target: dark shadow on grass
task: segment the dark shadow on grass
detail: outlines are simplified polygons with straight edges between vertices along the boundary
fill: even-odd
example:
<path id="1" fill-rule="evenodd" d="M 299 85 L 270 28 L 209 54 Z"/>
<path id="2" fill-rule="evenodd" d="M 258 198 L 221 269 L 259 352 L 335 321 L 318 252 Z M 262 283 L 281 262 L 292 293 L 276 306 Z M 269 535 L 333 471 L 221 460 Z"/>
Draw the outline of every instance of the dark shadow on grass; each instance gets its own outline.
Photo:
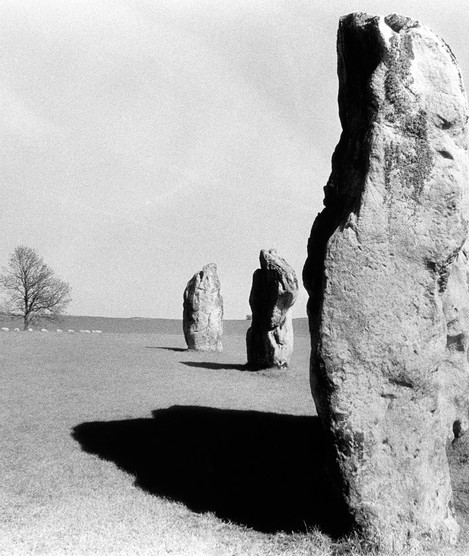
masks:
<path id="1" fill-rule="evenodd" d="M 205 407 L 175 406 L 168 409 L 153 411 L 154 418 L 104 422 L 82 423 L 74 428 L 72 435 L 81 445 L 83 450 L 115 463 L 118 467 L 135 476 L 135 484 L 149 493 L 182 502 L 194 512 L 212 512 L 220 518 L 250 527 L 263 532 L 288 531 L 304 531 L 308 527 L 318 526 L 329 534 L 340 535 L 344 530 L 344 522 L 339 511 L 333 506 L 323 463 L 323 444 L 318 417 L 295 416 L 249 411 L 223 410 Z"/>
<path id="2" fill-rule="evenodd" d="M 171 351 L 178 352 L 183 352 L 187 351 L 187 348 L 172 347 L 154 346 L 146 346 L 147 349 L 158 349 Z"/>
<path id="3" fill-rule="evenodd" d="M 180 363 L 187 366 L 199 368 L 204 368 L 214 370 L 219 370 L 223 369 L 228 370 L 239 370 L 244 371 L 249 369 L 246 364 L 217 363 L 213 362 L 205 362 L 185 361 L 181 361 Z"/>

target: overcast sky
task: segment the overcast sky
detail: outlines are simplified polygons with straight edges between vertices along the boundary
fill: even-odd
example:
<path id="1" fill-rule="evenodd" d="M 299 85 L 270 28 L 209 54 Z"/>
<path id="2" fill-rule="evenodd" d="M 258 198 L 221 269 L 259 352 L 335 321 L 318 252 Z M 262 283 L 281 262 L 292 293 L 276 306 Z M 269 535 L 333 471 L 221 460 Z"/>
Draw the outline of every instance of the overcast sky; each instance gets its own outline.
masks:
<path id="1" fill-rule="evenodd" d="M 301 277 L 310 227 L 322 204 L 322 189 L 328 179 L 331 155 L 341 133 L 337 115 L 336 32 L 339 16 L 355 10 L 384 15 L 395 12 L 415 17 L 441 35 L 451 46 L 469 83 L 469 8 L 466 1 L 382 1 L 244 0 L 234 1 L 172 0 L 40 0 L 4 0 L 0 5 L 0 134 L 1 216 L 0 267 L 6 264 L 13 249 L 21 244 L 36 248 L 58 275 L 73 286 L 70 314 L 129 317 L 133 316 L 182 318 L 182 294 L 188 279 L 206 263 L 217 262 L 227 318 L 242 318 L 250 312 L 248 301 L 251 282 L 261 248 L 276 248 Z M 293 316 L 305 316 L 306 294 L 302 288 Z"/>

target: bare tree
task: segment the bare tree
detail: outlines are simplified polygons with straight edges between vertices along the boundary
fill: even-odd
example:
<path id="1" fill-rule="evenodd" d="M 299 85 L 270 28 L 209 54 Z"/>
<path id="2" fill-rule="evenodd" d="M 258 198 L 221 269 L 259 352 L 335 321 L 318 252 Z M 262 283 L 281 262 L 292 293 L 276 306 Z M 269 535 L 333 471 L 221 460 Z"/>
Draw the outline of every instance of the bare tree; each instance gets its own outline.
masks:
<path id="1" fill-rule="evenodd" d="M 10 257 L 9 266 L 4 268 L 0 277 L 0 287 L 5 292 L 6 298 L 5 307 L 10 316 L 19 316 L 23 318 L 24 330 L 27 330 L 33 320 L 44 319 L 53 320 L 63 313 L 70 300 L 71 289 L 68 283 L 61 280 L 55 276 L 53 271 L 43 260 L 34 249 L 24 246 L 18 246 Z"/>

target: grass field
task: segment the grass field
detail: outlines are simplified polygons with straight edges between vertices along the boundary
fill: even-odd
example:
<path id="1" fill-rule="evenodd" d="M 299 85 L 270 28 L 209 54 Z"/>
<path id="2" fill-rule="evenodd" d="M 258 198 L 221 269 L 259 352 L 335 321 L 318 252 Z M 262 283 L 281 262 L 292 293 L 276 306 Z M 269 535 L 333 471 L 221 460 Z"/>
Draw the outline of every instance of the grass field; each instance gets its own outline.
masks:
<path id="1" fill-rule="evenodd" d="M 100 335 L 0 332 L 1 349 L 0 423 L 0 553 L 5 555 L 36 554 L 274 555 L 281 554 L 322 556 L 361 553 L 353 542 L 335 541 L 315 528 L 318 524 L 329 531 L 334 522 L 321 472 L 321 447 L 319 427 L 308 385 L 309 340 L 302 322 L 296 323 L 297 335 L 292 368 L 287 371 L 245 372 L 245 336 L 246 322 L 225 326 L 223 354 L 187 353 L 179 326 L 162 325 L 155 333 L 104 333 Z M 469 485 L 468 476 L 469 446 L 463 440 L 450 453 L 458 517 L 463 529 L 461 545 L 447 552 L 436 550 L 432 554 L 469 554 Z"/>

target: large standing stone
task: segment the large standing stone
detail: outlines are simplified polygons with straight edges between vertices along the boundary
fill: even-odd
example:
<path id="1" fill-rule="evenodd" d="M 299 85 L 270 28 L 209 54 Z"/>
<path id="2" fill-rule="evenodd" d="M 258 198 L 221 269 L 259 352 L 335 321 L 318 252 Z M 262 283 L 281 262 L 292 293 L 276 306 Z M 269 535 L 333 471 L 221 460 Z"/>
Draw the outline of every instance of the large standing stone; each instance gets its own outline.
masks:
<path id="1" fill-rule="evenodd" d="M 223 313 L 223 301 L 220 291 L 220 283 L 217 273 L 217 266 L 212 263 L 207 265 L 189 281 L 184 292 L 183 303 L 183 327 L 185 339 L 189 349 L 199 351 L 222 351 Z"/>
<path id="2" fill-rule="evenodd" d="M 248 329 L 246 338 L 248 366 L 257 369 L 273 367 L 285 368 L 289 365 L 293 348 L 293 330 L 291 312 L 291 307 L 295 303 L 298 293 L 298 284 L 295 272 L 284 259 L 279 256 L 275 250 L 260 250 L 260 262 L 261 268 L 256 270 L 253 275 L 253 281 L 249 301 L 252 311 L 252 326 Z"/>
<path id="3" fill-rule="evenodd" d="M 468 227 L 467 103 L 458 66 L 449 47 L 429 30 L 409 18 L 393 15 L 384 18 L 358 13 L 341 18 L 338 36 L 339 110 L 343 131 L 332 160 L 332 172 L 325 190 L 325 207 L 313 224 L 303 279 L 310 296 L 308 308 L 312 341 L 311 380 L 313 395 L 329 441 L 337 492 L 348 508 L 353 522 L 367 539 L 381 546 L 399 549 L 428 537 L 454 543 L 459 531 L 451 507 L 452 494 L 445 448 L 447 440 L 467 428 L 468 378 L 468 313 L 467 256 L 463 249 Z"/>

